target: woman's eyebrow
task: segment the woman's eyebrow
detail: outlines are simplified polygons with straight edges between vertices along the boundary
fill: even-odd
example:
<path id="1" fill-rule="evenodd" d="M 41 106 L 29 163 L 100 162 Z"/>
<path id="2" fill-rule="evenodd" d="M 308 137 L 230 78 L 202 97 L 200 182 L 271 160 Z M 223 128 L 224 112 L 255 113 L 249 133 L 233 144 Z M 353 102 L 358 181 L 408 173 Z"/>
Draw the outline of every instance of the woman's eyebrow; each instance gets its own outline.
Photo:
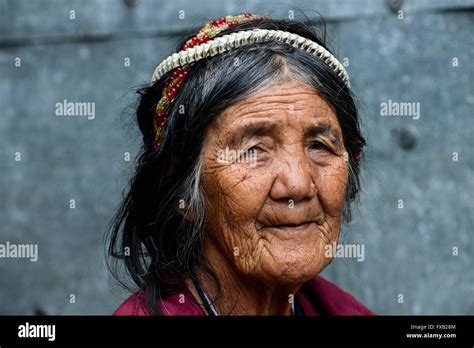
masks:
<path id="1" fill-rule="evenodd" d="M 339 135 L 335 130 L 330 124 L 324 124 L 322 125 L 313 125 L 306 128 L 304 134 L 306 138 L 313 137 L 320 135 L 322 135 L 328 137 L 332 143 L 336 145 L 340 145 L 341 144 L 341 140 Z"/>
<path id="2" fill-rule="evenodd" d="M 272 132 L 277 128 L 277 124 L 259 124 L 261 125 L 249 126 L 244 126 L 239 129 L 231 136 L 230 141 L 231 144 L 235 145 L 240 142 L 251 138 L 257 135 L 264 135 L 268 134 Z"/>
<path id="3" fill-rule="evenodd" d="M 230 138 L 230 144 L 236 145 L 253 137 L 257 135 L 266 135 L 273 132 L 278 128 L 278 124 L 259 124 L 261 125 L 243 126 L 235 132 Z M 321 135 L 328 137 L 333 144 L 340 146 L 342 143 L 341 139 L 339 135 L 332 125 L 328 124 L 323 124 L 321 125 L 312 125 L 306 128 L 304 132 L 305 138 L 315 137 Z"/>

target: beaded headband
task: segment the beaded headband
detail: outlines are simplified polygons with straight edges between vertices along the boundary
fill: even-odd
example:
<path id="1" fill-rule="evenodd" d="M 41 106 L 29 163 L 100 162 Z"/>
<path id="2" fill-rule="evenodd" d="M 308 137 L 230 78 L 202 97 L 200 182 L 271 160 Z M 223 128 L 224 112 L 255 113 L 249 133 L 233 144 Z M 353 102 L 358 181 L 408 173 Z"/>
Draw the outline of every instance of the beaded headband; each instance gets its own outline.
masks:
<path id="1" fill-rule="evenodd" d="M 348 75 L 342 64 L 326 49 L 315 42 L 293 33 L 277 30 L 257 29 L 245 30 L 225 35 L 212 39 L 221 32 L 237 24 L 269 18 L 248 13 L 238 15 L 222 17 L 217 20 L 211 20 L 202 27 L 195 36 L 186 42 L 178 53 L 174 53 L 160 63 L 154 71 L 151 82 L 155 82 L 172 70 L 171 76 L 166 80 L 163 90 L 162 96 L 156 106 L 154 122 L 155 136 L 154 143 L 155 149 L 159 150 L 163 138 L 168 116 L 169 110 L 175 97 L 179 91 L 194 62 L 223 53 L 246 44 L 279 41 L 310 53 L 323 60 L 342 80 L 349 89 L 350 84 Z"/>

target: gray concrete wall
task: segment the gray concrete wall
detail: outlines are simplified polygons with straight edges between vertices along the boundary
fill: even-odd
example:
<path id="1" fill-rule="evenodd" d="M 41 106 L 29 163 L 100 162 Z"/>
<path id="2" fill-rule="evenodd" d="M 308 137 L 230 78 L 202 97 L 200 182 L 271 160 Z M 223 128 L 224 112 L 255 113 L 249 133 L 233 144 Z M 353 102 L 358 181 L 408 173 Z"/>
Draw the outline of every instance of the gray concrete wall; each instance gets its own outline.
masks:
<path id="1" fill-rule="evenodd" d="M 124 153 L 137 154 L 138 132 L 127 126 L 133 118 L 134 87 L 147 82 L 155 66 L 174 49 L 182 33 L 198 26 L 206 19 L 237 12 L 251 12 L 283 18 L 302 10 L 311 17 L 318 11 L 329 21 L 329 38 L 340 59 L 345 58 L 359 104 L 369 145 L 362 174 L 364 190 L 352 224 L 344 229 L 343 242 L 364 245 L 364 262 L 349 258 L 337 259 L 323 274 L 380 314 L 474 314 L 473 230 L 474 156 L 473 118 L 474 4 L 473 0 L 439 1 L 404 1 L 400 9 L 390 8 L 387 1 L 358 0 L 354 1 L 210 1 L 174 1 L 128 0 L 50 1 L 0 0 L 0 243 L 33 243 L 38 245 L 38 260 L 0 258 L 0 314 L 107 314 L 112 312 L 125 295 L 111 286 L 104 263 L 103 235 L 134 163 L 124 161 Z M 95 118 L 55 116 L 55 104 L 64 100 L 95 103 Z M 383 117 L 380 104 L 389 101 L 420 104 L 420 117 Z M 179 19 L 180 11 L 184 11 L 185 19 Z M 74 200 L 75 208 L 71 209 L 70 200 Z M 131 65 L 123 64 L 128 57 Z"/>

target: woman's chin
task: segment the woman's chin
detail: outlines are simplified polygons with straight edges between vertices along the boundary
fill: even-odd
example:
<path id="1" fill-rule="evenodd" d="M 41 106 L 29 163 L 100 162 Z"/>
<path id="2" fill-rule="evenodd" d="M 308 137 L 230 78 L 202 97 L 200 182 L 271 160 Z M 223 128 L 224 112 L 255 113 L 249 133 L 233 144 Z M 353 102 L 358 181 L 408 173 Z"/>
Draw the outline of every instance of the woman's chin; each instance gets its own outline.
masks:
<path id="1" fill-rule="evenodd" d="M 310 280 L 323 271 L 326 266 L 330 263 L 331 259 L 325 259 L 323 254 L 315 253 L 307 254 L 299 253 L 297 250 L 280 256 L 276 255 L 261 258 L 260 266 L 257 271 L 257 277 L 280 284 L 293 285 L 297 285 L 302 284 Z"/>

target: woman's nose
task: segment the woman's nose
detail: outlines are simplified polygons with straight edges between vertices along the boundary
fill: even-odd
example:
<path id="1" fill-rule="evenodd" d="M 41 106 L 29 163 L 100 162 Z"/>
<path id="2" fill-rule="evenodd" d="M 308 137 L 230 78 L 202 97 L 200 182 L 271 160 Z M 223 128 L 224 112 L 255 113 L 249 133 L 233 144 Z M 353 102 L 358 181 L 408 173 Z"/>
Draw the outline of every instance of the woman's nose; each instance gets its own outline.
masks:
<path id="1" fill-rule="evenodd" d="M 296 202 L 306 199 L 313 199 L 317 193 L 317 189 L 315 184 L 314 177 L 317 173 L 315 173 L 316 168 L 312 168 L 304 151 L 299 151 L 298 153 L 292 152 L 285 153 L 277 162 L 274 169 L 274 181 L 270 192 L 270 196 L 274 201 L 285 200 L 287 201 L 291 199 Z"/>

